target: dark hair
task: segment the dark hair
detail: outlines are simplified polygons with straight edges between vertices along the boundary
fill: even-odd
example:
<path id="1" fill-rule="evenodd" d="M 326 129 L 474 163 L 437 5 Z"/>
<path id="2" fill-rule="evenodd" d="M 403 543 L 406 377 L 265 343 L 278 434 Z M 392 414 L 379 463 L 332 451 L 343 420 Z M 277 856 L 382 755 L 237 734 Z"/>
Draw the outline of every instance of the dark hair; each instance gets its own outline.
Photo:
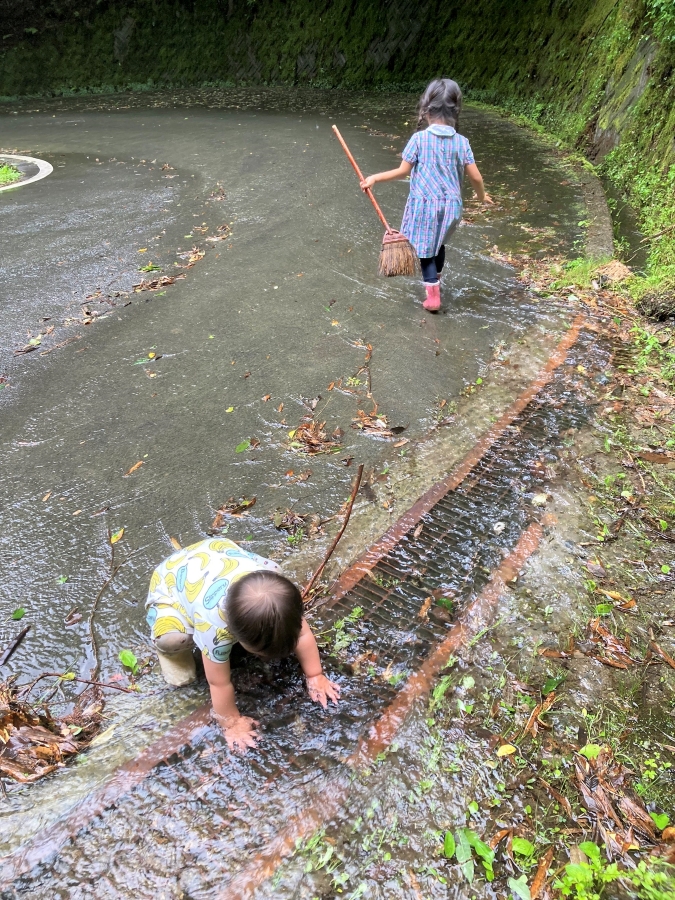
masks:
<path id="1" fill-rule="evenodd" d="M 418 128 L 431 119 L 441 120 L 446 124 L 458 127 L 462 100 L 462 93 L 457 83 L 450 79 L 434 79 L 427 87 L 420 99 L 418 107 Z"/>
<path id="2" fill-rule="evenodd" d="M 248 648 L 269 658 L 279 658 L 291 655 L 297 644 L 302 626 L 303 610 L 302 597 L 296 585 L 282 575 L 273 572 L 257 571 L 248 574 L 234 582 L 229 589 L 224 602 L 228 629 L 234 637 Z"/>

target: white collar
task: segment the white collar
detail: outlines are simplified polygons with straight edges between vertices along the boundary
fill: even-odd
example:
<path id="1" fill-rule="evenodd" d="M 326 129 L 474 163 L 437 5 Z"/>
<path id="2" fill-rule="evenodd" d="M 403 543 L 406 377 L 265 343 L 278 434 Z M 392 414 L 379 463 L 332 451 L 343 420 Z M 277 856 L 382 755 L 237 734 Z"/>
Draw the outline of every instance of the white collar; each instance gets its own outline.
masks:
<path id="1" fill-rule="evenodd" d="M 449 137 L 453 136 L 456 132 L 455 128 L 451 126 L 443 124 L 433 124 L 428 126 L 426 130 L 433 134 L 437 136 L 445 137 Z"/>

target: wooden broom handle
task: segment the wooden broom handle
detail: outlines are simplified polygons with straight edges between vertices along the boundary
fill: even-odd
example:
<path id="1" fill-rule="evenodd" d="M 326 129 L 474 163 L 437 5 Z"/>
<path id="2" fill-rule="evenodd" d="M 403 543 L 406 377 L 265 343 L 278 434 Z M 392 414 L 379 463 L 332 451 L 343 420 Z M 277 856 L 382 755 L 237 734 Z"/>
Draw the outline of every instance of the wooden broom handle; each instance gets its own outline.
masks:
<path id="1" fill-rule="evenodd" d="M 359 167 L 336 125 L 333 125 L 332 128 L 343 149 L 361 182 L 364 179 Z M 377 214 L 388 233 L 392 231 L 370 188 L 365 191 L 371 201 Z"/>

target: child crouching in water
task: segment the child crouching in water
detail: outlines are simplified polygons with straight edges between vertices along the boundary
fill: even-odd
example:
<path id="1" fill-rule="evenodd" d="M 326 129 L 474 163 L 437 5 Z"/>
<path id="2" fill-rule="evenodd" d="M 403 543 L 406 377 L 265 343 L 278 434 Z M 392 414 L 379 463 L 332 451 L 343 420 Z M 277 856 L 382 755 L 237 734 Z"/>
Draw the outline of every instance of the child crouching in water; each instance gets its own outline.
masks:
<path id="1" fill-rule="evenodd" d="M 249 652 L 266 659 L 280 658 L 295 653 L 303 670 L 311 699 L 326 708 L 329 699 L 337 704 L 341 689 L 323 674 L 316 641 L 304 617 L 301 594 L 296 586 L 281 574 L 280 567 L 272 561 L 243 550 L 229 539 L 210 538 L 176 552 L 159 565 L 152 575 L 146 604 L 148 621 L 164 678 L 170 685 L 183 686 L 197 679 L 193 650 L 195 646 L 201 651 L 215 717 L 221 726 L 230 749 L 245 751 L 247 747 L 255 747 L 258 739 L 257 720 L 239 714 L 230 677 L 230 651 L 236 641 Z"/>
<path id="2" fill-rule="evenodd" d="M 431 82 L 420 99 L 418 127 L 425 123 L 427 127 L 412 136 L 402 153 L 402 164 L 396 169 L 371 175 L 361 182 L 362 190 L 372 188 L 375 183 L 410 177 L 410 193 L 405 209 L 401 229 L 414 248 L 420 260 L 426 293 L 424 309 L 437 312 L 441 306 L 439 277 L 445 260 L 445 241 L 455 230 L 462 218 L 462 186 L 464 175 L 468 177 L 480 202 L 490 204 L 492 200 L 485 191 L 482 176 L 475 162 L 468 140 L 457 133 L 462 97 L 458 84 L 450 79 L 438 79 Z"/>

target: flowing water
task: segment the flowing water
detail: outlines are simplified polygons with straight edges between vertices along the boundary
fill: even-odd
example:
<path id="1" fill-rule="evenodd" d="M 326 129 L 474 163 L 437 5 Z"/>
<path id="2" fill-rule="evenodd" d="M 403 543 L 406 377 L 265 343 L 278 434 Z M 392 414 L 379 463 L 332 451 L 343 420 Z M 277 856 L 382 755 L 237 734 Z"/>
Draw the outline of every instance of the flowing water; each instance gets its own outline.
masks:
<path id="1" fill-rule="evenodd" d="M 208 97 L 154 97 L 57 103 L 7 112 L 0 120 L 1 150 L 29 153 L 52 162 L 55 173 L 42 182 L 0 194 L 2 335 L 0 339 L 1 415 L 0 607 L 5 618 L 20 605 L 32 630 L 2 674 L 71 670 L 86 678 L 99 662 L 104 679 L 119 672 L 118 652 L 127 647 L 147 656 L 143 603 L 150 571 L 171 549 L 171 535 L 184 545 L 202 538 L 219 506 L 230 497 L 258 497 L 250 516 L 233 520 L 227 535 L 259 553 L 277 556 L 299 579 L 308 575 L 271 519 L 278 508 L 332 516 L 347 496 L 356 462 L 375 473 L 412 464 L 406 451 L 350 428 L 359 408 L 371 411 L 363 365 L 370 344 L 370 387 L 379 409 L 412 442 L 425 436 L 443 408 L 483 375 L 495 350 L 558 322 L 520 289 L 512 270 L 488 256 L 489 247 L 569 250 L 579 241 L 580 197 L 571 175 L 527 134 L 491 114 L 467 109 L 461 123 L 499 208 L 459 228 L 449 247 L 442 315 L 427 315 L 416 279 L 379 280 L 375 274 L 381 230 L 329 128 L 336 121 L 365 172 L 393 167 L 411 129 L 413 98 L 233 91 Z M 389 648 L 405 636 L 403 654 L 383 654 L 367 678 L 355 678 L 353 666 L 342 669 L 345 702 L 325 720 L 315 717 L 292 662 L 270 669 L 246 664 L 238 674 L 245 713 L 264 711 L 267 738 L 264 747 L 242 760 L 230 760 L 217 736 L 208 730 L 187 757 L 137 788 L 127 814 L 122 801 L 100 817 L 69 850 L 8 890 L 6 896 L 214 896 L 247 856 L 270 840 L 317 779 L 331 778 L 372 719 L 452 620 L 452 609 L 440 606 L 422 629 L 413 617 L 385 639 Z M 15 851 L 33 834 L 61 817 L 113 769 L 206 697 L 204 687 L 168 693 L 149 677 L 145 697 L 127 697 L 109 707 L 113 729 L 88 760 L 33 788 L 12 790 L 0 812 L 0 839 L 6 851 Z M 477 535 L 459 531 L 469 595 L 516 536 L 521 523 L 507 480 L 489 509 L 510 526 L 484 559 L 476 560 Z M 288 434 L 311 409 L 330 433 L 340 428 L 341 452 L 307 459 L 292 451 Z M 382 571 L 359 602 L 366 651 L 382 628 L 379 594 L 416 566 L 403 554 L 395 571 Z M 432 586 L 411 581 L 401 595 L 416 611 L 421 591 L 454 589 L 458 563 L 450 554 Z M 156 292 L 127 293 L 142 279 L 182 272 L 197 248 L 207 251 L 178 281 Z M 408 189 L 392 183 L 377 190 L 386 214 L 398 225 Z M 114 558 L 124 564 L 102 595 L 90 626 L 91 605 L 111 572 L 109 534 L 124 527 Z M 15 351 L 43 332 L 38 348 L 17 356 Z M 146 865 L 147 831 L 152 833 L 155 863 Z M 326 628 L 349 608 L 322 614 Z"/>

